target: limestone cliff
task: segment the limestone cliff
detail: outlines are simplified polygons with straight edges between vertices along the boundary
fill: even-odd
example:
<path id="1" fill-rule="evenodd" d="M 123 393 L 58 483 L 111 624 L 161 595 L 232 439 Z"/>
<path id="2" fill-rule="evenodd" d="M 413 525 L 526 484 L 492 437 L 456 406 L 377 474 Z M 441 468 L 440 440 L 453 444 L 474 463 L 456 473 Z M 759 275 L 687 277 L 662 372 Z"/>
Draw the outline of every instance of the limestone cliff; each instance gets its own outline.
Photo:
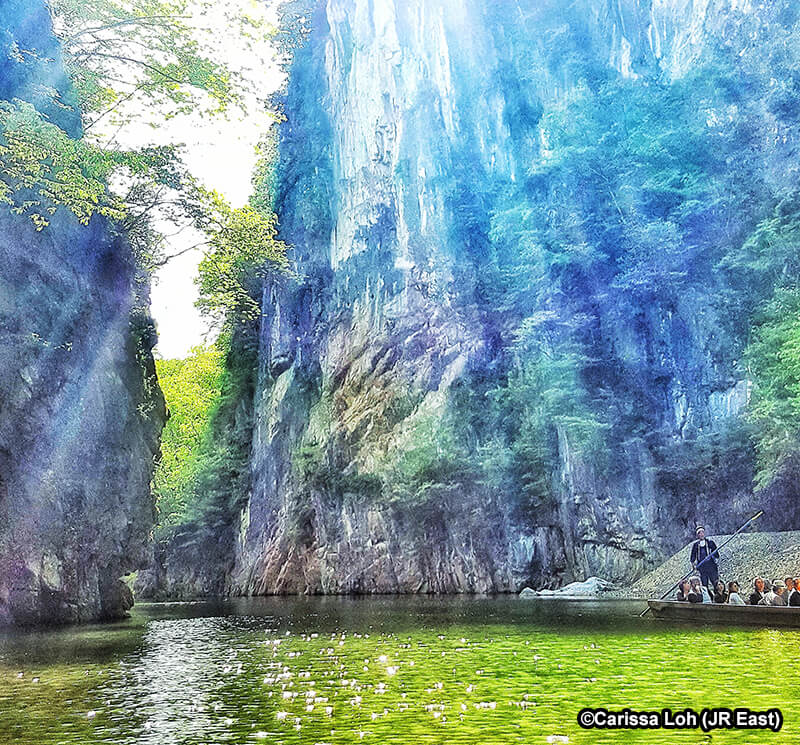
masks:
<path id="1" fill-rule="evenodd" d="M 15 216 L 5 209 L 0 217 L 0 623 L 57 623 L 120 617 L 133 601 L 121 577 L 141 566 L 155 515 L 149 485 L 165 412 L 151 354 L 156 335 L 148 312 L 148 287 L 136 268 L 129 245 L 99 218 L 82 227 L 70 213 L 56 212 L 50 226 L 37 232 L 28 216 Z M 80 133 L 80 120 L 74 108 L 67 108 L 69 95 L 45 4 L 9 2 L 1 8 L 0 87 L 4 99 L 20 98 L 40 107 L 67 132 Z M 61 88 L 60 106 L 52 103 L 53 87 Z M 13 44 L 27 52 L 21 57 L 10 53 Z"/>
<path id="2" fill-rule="evenodd" d="M 746 447 L 726 451 L 725 478 L 699 476 L 690 485 L 672 483 L 664 452 L 695 436 L 725 430 L 746 406 L 749 385 L 737 364 L 742 340 L 729 332 L 714 297 L 721 287 L 704 279 L 676 298 L 616 297 L 609 277 L 582 277 L 583 288 L 504 306 L 486 291 L 483 279 L 492 262 L 492 222 L 509 191 L 523 204 L 538 198 L 529 174 L 548 155 L 542 120 L 576 96 L 588 79 L 572 61 L 589 60 L 606 80 L 665 86 L 692 72 L 716 47 L 738 43 L 736 35 L 761 12 L 750 2 L 678 0 L 581 1 L 565 11 L 559 3 L 331 0 L 318 6 L 307 44 L 295 56 L 286 97 L 276 209 L 303 279 L 295 286 L 265 288 L 260 380 L 255 406 L 252 495 L 239 521 L 236 567 L 229 587 L 237 593 L 510 591 L 529 581 L 540 584 L 598 575 L 621 581 L 635 577 L 682 542 L 694 519 L 713 521 L 717 531 L 730 527 L 756 503 L 751 490 L 752 461 Z M 616 432 L 611 421 L 593 450 L 574 444 L 568 426 L 555 425 L 557 462 L 547 477 L 555 501 L 521 510 L 512 484 L 505 487 L 457 474 L 442 480 L 418 503 L 393 499 L 392 467 L 433 428 L 467 422 L 465 450 L 475 456 L 491 445 L 493 433 L 481 429 L 482 400 L 513 369 L 513 342 L 526 318 L 539 322 L 543 313 L 562 324 L 590 318 L 586 347 L 605 356 L 604 369 L 582 370 L 579 385 L 595 394 L 602 388 L 642 409 L 637 431 Z M 774 144 L 763 152 L 765 162 L 777 155 Z M 598 466 L 597 451 L 605 452 L 606 468 Z"/>
<path id="3" fill-rule="evenodd" d="M 324 0 L 294 14 L 309 30 L 289 66 L 274 204 L 298 277 L 263 287 L 258 379 L 253 411 L 251 488 L 207 551 L 193 539 L 167 559 L 172 593 L 489 592 L 561 583 L 594 575 L 621 582 L 641 575 L 684 543 L 698 519 L 725 533 L 761 506 L 768 514 L 761 528 L 782 527 L 797 489 L 789 478 L 753 494 L 754 451 L 744 416 L 752 386 L 742 358 L 755 308 L 774 290 L 774 279 L 751 285 L 735 255 L 797 173 L 798 118 L 790 75 L 778 81 L 775 64 L 793 70 L 786 39 L 797 31 L 798 13 L 788 1 L 759 6 L 746 0 L 579 0 L 575 2 L 456 0 Z M 216 556 L 214 572 L 194 557 Z"/>

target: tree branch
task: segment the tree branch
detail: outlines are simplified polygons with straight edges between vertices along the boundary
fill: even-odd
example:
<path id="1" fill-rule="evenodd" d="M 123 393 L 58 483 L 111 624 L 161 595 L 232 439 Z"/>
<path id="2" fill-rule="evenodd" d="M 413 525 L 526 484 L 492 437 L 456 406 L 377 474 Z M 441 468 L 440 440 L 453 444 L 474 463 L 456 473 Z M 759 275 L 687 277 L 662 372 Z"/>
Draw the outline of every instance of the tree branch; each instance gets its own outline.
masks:
<path id="1" fill-rule="evenodd" d="M 156 266 L 163 266 L 173 259 L 209 244 L 209 241 L 203 241 L 164 257 L 161 260 L 154 262 Z"/>
<path id="2" fill-rule="evenodd" d="M 62 44 L 65 46 L 72 43 L 77 39 L 86 34 L 92 34 L 103 31 L 128 26 L 157 26 L 161 25 L 166 26 L 170 25 L 170 22 L 178 20 L 191 20 L 190 16 L 152 15 L 154 16 L 144 16 L 133 19 L 126 19 L 113 23 L 83 29 L 69 36 L 62 39 Z M 149 23 L 149 21 L 162 21 L 159 23 Z"/>

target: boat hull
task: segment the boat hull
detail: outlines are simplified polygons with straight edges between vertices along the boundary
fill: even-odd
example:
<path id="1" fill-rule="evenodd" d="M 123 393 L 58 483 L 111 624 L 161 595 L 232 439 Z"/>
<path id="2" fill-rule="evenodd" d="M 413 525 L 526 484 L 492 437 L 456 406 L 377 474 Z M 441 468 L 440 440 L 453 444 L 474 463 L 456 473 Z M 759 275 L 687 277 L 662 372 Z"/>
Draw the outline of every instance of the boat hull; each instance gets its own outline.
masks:
<path id="1" fill-rule="evenodd" d="M 650 610 L 657 618 L 715 624 L 742 624 L 766 627 L 789 627 L 800 628 L 800 607 L 781 607 L 694 603 L 660 600 L 647 600 Z"/>

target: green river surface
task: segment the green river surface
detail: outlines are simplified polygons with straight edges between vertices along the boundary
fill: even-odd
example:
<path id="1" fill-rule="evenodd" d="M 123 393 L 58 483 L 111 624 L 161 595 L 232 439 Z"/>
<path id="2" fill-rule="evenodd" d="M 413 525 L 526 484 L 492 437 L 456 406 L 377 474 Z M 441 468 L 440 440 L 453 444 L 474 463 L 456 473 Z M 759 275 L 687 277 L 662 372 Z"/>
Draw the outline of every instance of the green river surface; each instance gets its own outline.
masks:
<path id="1" fill-rule="evenodd" d="M 156 745 L 239 743 L 479 743 L 800 743 L 800 631 L 681 626 L 638 616 L 642 602 L 527 600 L 515 598 L 264 598 L 211 603 L 138 604 L 129 620 L 113 624 L 0 634 L 0 744 L 110 743 Z M 582 707 L 647 710 L 717 707 L 781 708 L 785 718 L 781 732 L 734 730 L 583 730 L 576 721 Z"/>

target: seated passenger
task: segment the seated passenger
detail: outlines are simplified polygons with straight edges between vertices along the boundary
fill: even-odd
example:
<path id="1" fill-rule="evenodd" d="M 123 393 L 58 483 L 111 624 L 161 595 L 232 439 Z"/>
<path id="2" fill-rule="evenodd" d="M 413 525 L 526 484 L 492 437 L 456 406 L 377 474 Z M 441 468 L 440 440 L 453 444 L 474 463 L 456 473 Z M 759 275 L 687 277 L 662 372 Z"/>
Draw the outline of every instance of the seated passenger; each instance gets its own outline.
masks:
<path id="1" fill-rule="evenodd" d="M 794 582 L 794 589 L 790 595 L 788 599 L 788 605 L 792 607 L 800 607 L 800 577 L 795 577 Z"/>
<path id="2" fill-rule="evenodd" d="M 786 589 L 785 583 L 778 579 L 776 579 L 773 584 L 773 592 L 775 596 L 772 602 L 772 605 L 781 607 L 785 607 L 787 604 Z"/>
<path id="3" fill-rule="evenodd" d="M 684 602 L 689 602 L 690 587 L 690 583 L 688 579 L 685 579 L 680 582 L 678 590 L 676 596 L 676 600 Z"/>
<path id="4" fill-rule="evenodd" d="M 786 586 L 785 594 L 784 596 L 787 601 L 790 594 L 795 589 L 794 585 L 794 581 L 792 577 L 787 577 L 783 579 Z"/>
<path id="5" fill-rule="evenodd" d="M 710 597 L 707 602 L 704 597 L 708 597 L 707 589 L 702 586 L 700 576 L 694 576 L 690 578 L 690 592 L 688 598 L 689 602 L 694 603 L 710 602 Z"/>
<path id="6" fill-rule="evenodd" d="M 718 580 L 714 588 L 713 598 L 713 602 L 718 604 L 722 604 L 726 603 L 728 598 L 728 593 L 725 584 L 722 580 Z"/>
<path id="7" fill-rule="evenodd" d="M 754 581 L 754 590 L 749 597 L 748 604 L 753 605 L 758 605 L 765 594 L 765 581 L 760 577 L 756 577 Z"/>
<path id="8" fill-rule="evenodd" d="M 783 582 L 779 580 L 775 580 L 772 584 L 766 583 L 769 588 L 759 603 L 759 605 L 768 606 L 785 606 L 785 601 L 781 594 L 785 591 L 785 586 Z"/>
<path id="9" fill-rule="evenodd" d="M 728 600 L 728 604 L 741 605 L 745 605 L 744 601 L 741 597 L 739 593 L 739 587 L 737 582 L 733 581 L 729 583 L 728 587 L 729 593 Z"/>

